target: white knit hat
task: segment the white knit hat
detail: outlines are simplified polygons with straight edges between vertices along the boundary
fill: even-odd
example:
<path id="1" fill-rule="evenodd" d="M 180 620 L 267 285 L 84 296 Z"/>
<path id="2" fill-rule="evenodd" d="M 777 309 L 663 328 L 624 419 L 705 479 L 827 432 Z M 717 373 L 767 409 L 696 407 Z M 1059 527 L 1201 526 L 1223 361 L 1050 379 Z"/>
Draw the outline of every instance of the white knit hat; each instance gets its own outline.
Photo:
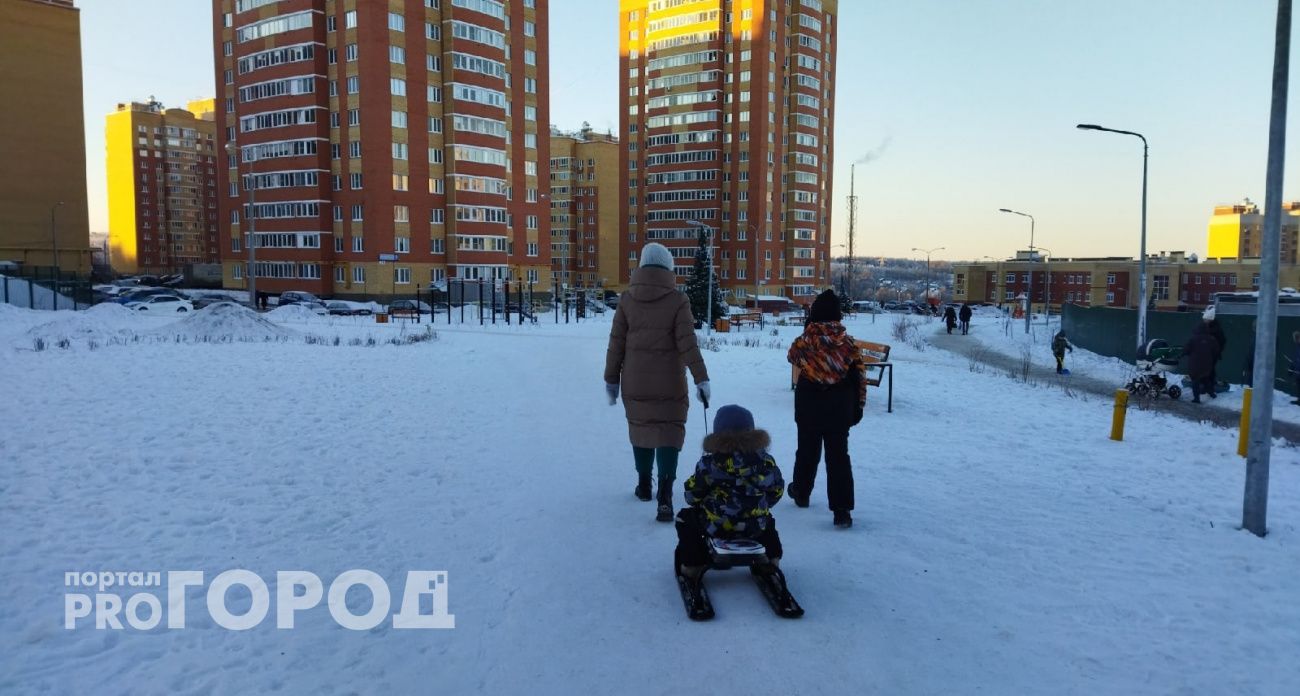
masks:
<path id="1" fill-rule="evenodd" d="M 667 248 L 658 243 L 652 242 L 645 245 L 642 250 L 639 266 L 643 268 L 649 266 L 658 266 L 671 271 L 674 267 L 673 257 Z"/>

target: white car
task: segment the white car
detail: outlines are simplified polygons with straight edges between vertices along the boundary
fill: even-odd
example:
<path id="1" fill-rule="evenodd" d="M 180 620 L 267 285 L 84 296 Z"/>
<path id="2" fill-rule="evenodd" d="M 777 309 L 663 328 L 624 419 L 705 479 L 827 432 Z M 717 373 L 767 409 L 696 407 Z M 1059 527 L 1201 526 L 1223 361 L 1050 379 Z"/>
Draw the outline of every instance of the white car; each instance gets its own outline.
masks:
<path id="1" fill-rule="evenodd" d="M 148 297 L 141 301 L 128 303 L 126 307 L 132 310 L 159 313 L 182 313 L 192 311 L 193 307 L 191 302 L 172 295 L 156 295 Z"/>

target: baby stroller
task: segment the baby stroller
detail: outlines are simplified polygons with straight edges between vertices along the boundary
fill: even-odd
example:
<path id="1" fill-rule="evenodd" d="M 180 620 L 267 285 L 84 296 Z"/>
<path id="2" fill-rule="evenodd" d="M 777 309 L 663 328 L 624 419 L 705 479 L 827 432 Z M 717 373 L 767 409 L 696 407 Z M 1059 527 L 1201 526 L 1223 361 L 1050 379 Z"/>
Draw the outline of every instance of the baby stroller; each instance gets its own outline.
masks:
<path id="1" fill-rule="evenodd" d="M 1156 399 L 1163 393 L 1176 400 L 1180 398 L 1182 389 L 1178 384 L 1170 384 L 1165 373 L 1177 367 L 1182 356 L 1182 348 L 1171 346 L 1164 339 L 1152 339 L 1143 347 L 1136 359 L 1137 374 L 1125 385 L 1130 394 L 1141 399 Z"/>

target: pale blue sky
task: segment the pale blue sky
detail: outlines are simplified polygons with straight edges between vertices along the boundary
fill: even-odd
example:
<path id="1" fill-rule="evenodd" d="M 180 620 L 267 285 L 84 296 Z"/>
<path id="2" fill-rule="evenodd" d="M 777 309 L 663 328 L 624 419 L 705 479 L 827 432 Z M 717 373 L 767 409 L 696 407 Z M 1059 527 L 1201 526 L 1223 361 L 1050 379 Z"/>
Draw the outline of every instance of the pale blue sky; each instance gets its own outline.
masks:
<path id="1" fill-rule="evenodd" d="M 1028 244 L 1028 220 L 996 212 L 1002 206 L 1036 215 L 1038 244 L 1060 255 L 1136 255 L 1140 216 L 1141 144 L 1136 138 L 1075 130 L 1080 121 L 1144 133 L 1151 143 L 1148 249 L 1205 252 L 1207 221 L 1213 205 L 1263 197 L 1276 1 L 1258 0 L 841 0 L 836 117 L 834 244 L 846 240 L 849 164 L 888 139 L 883 156 L 858 170 L 859 220 L 856 249 L 863 255 L 912 256 L 911 247 L 947 247 L 935 257 L 956 259 L 1008 255 Z M 117 102 L 155 96 L 169 106 L 214 93 L 209 2 L 205 0 L 81 0 L 91 230 L 106 231 L 103 118 Z M 588 120 L 597 130 L 617 129 L 617 0 L 551 0 L 551 121 L 568 130 Z M 1294 171 L 1300 134 L 1292 132 L 1287 171 Z"/>

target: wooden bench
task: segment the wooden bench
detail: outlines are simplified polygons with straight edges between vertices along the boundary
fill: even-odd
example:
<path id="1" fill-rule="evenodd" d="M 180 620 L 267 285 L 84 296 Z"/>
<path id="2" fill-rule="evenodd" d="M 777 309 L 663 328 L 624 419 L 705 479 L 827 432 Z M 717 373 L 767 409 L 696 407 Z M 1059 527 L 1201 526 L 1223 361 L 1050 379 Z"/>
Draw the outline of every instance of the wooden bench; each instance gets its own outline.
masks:
<path id="1" fill-rule="evenodd" d="M 747 313 L 739 313 L 731 314 L 729 318 L 732 324 L 738 327 L 748 324 L 753 325 L 762 326 L 763 322 L 763 317 L 761 312 L 751 312 Z"/>
<path id="2" fill-rule="evenodd" d="M 892 413 L 892 400 L 893 364 L 888 361 L 891 348 L 890 345 L 859 340 L 855 340 L 855 344 L 858 348 L 865 366 L 864 375 L 865 382 L 869 386 L 880 387 L 888 372 L 887 399 L 887 412 Z M 791 390 L 795 389 L 799 378 L 799 369 L 796 365 L 792 367 Z"/>

